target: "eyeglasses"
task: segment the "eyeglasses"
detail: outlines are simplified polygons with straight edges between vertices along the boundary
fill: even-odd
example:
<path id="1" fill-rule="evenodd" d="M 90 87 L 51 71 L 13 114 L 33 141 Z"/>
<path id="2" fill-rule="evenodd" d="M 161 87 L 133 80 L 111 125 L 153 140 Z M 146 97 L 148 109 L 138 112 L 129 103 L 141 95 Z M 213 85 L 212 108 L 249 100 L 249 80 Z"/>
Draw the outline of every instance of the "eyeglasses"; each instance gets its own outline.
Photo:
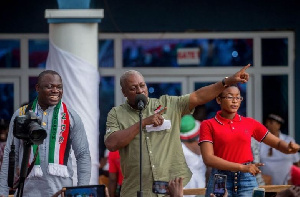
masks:
<path id="1" fill-rule="evenodd" d="M 243 97 L 242 96 L 238 97 L 229 96 L 225 96 L 225 97 L 219 97 L 223 99 L 224 98 L 227 100 L 230 100 L 231 101 L 235 99 L 238 101 L 243 101 Z"/>

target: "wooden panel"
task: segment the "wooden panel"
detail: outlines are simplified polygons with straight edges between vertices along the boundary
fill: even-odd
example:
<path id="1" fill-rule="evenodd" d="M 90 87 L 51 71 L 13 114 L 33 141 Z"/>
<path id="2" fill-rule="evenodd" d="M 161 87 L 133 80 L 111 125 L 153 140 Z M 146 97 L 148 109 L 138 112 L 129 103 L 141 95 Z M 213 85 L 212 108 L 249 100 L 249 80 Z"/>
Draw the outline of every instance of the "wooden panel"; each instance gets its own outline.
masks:
<path id="1" fill-rule="evenodd" d="M 260 188 L 264 188 L 266 192 L 279 192 L 286 189 L 290 188 L 292 185 L 266 185 L 264 186 L 260 186 Z"/>
<path id="2" fill-rule="evenodd" d="M 260 186 L 260 188 L 264 188 L 267 194 L 268 191 L 269 192 L 279 192 L 286 189 L 290 188 L 293 185 L 267 185 L 265 186 Z M 183 192 L 184 195 L 205 195 L 206 189 L 207 188 L 195 188 L 193 189 L 184 189 Z"/>
<path id="3" fill-rule="evenodd" d="M 183 192 L 184 195 L 205 195 L 206 188 L 197 188 L 193 189 L 184 189 Z"/>

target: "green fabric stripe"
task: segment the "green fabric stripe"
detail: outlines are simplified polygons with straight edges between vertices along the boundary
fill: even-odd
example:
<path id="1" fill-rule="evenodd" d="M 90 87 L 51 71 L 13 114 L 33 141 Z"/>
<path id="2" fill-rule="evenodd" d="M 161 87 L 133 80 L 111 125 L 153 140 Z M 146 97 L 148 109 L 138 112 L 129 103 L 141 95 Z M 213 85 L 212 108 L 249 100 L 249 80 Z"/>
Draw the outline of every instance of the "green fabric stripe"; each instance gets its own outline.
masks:
<path id="1" fill-rule="evenodd" d="M 49 141 L 50 139 L 49 146 L 49 163 L 54 163 L 54 155 L 56 140 L 56 136 L 58 124 L 58 115 L 60 108 L 61 104 L 61 100 L 55 107 L 54 109 L 52 121 L 51 131 Z"/>
<path id="2" fill-rule="evenodd" d="M 38 98 L 37 96 L 33 102 L 32 106 L 32 110 L 35 111 L 37 104 Z"/>
<path id="3" fill-rule="evenodd" d="M 32 110 L 35 111 L 37 105 L 38 99 L 38 98 L 37 96 L 33 102 L 32 106 Z M 40 160 L 39 153 L 38 153 L 35 163 L 35 165 L 40 165 Z M 37 148 L 39 146 L 35 145 L 31 145 L 33 146 L 33 156 L 36 154 Z"/>
<path id="4" fill-rule="evenodd" d="M 40 158 L 39 153 L 38 153 L 35 163 L 35 165 L 40 165 Z M 33 147 L 33 156 L 34 156 L 37 150 L 38 146 L 36 145 L 32 145 Z"/>

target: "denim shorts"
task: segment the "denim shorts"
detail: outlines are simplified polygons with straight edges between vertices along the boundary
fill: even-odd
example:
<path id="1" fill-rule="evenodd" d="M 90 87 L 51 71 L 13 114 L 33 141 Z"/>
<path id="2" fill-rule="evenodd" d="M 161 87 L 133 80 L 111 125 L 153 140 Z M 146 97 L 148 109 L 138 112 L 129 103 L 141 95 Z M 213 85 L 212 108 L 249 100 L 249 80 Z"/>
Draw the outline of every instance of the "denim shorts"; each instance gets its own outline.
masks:
<path id="1" fill-rule="evenodd" d="M 213 193 L 214 175 L 217 174 L 223 174 L 227 175 L 227 180 L 226 187 L 228 194 L 229 197 L 251 197 L 253 192 L 253 189 L 258 186 L 256 179 L 256 177 L 249 173 L 244 173 L 239 171 L 235 172 L 220 170 L 215 169 L 213 168 L 211 172 L 207 186 L 206 195 L 204 196 L 209 197 L 211 192 L 212 193 Z"/>

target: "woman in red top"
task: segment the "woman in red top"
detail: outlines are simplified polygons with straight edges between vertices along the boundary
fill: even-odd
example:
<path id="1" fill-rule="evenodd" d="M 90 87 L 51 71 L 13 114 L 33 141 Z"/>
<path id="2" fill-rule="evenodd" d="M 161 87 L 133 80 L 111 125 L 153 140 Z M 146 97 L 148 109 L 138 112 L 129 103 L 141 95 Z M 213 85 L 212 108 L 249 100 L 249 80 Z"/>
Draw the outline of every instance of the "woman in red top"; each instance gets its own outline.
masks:
<path id="1" fill-rule="evenodd" d="M 213 191 L 214 174 L 223 174 L 227 175 L 227 181 L 226 186 L 229 196 L 247 197 L 252 196 L 253 189 L 258 186 L 256 180 L 255 175 L 260 172 L 259 167 L 263 165 L 262 163 L 252 163 L 253 159 L 251 148 L 251 137 L 254 137 L 258 142 L 263 142 L 276 149 L 287 154 L 296 153 L 300 147 L 298 144 L 291 142 L 288 144 L 268 132 L 266 127 L 254 119 L 238 115 L 237 112 L 243 99 L 237 86 L 229 86 L 215 99 L 220 106 L 222 111 L 218 111 L 215 117 L 202 122 L 200 130 L 200 134 L 199 145 L 200 145 L 203 158 L 205 164 L 213 168 L 207 185 L 206 196 L 209 196 Z"/>

